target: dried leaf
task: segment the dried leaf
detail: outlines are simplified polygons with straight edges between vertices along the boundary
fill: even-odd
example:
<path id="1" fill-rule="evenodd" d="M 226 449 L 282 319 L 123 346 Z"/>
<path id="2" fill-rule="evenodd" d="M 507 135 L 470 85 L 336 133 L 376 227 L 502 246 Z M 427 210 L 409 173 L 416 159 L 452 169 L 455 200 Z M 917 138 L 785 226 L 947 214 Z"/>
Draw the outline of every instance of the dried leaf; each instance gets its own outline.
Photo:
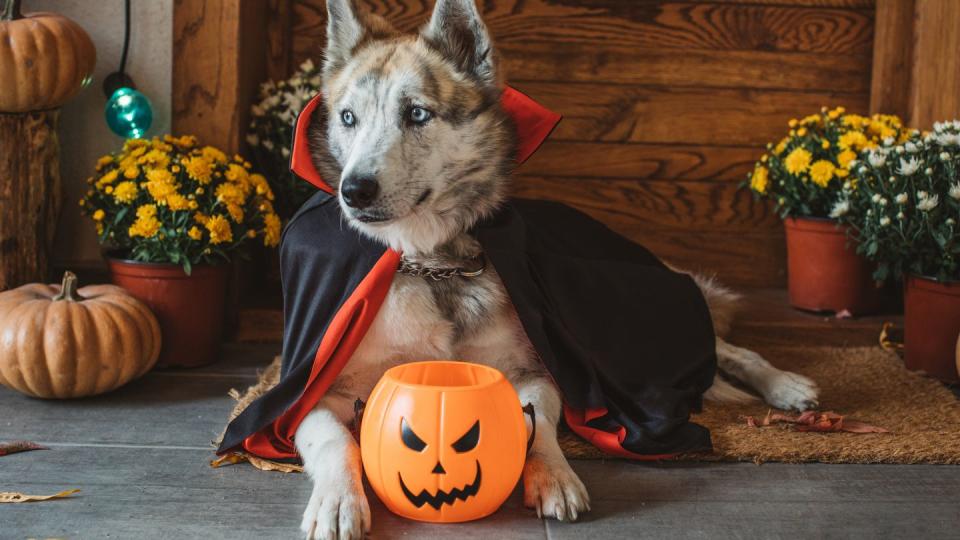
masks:
<path id="1" fill-rule="evenodd" d="M 44 450 L 49 448 L 30 441 L 13 441 L 11 442 L 0 443 L 0 456 L 3 456 L 20 452 L 23 452 L 35 450 Z"/>
<path id="2" fill-rule="evenodd" d="M 258 469 L 266 471 L 274 471 L 288 473 L 297 472 L 303 472 L 303 466 L 296 464 L 284 463 L 268 460 L 255 456 L 241 452 L 234 452 L 217 458 L 210 462 L 210 466 L 216 468 L 227 465 L 231 465 L 239 463 L 248 462 L 253 466 Z"/>
<path id="3" fill-rule="evenodd" d="M 848 319 L 853 317 L 853 315 L 848 309 L 844 309 L 835 313 L 835 318 L 838 319 Z"/>
<path id="4" fill-rule="evenodd" d="M 0 503 L 11 503 L 36 502 L 68 497 L 81 491 L 78 489 L 71 489 L 56 494 L 43 496 L 33 495 L 28 495 L 16 492 L 0 492 Z"/>
<path id="5" fill-rule="evenodd" d="M 891 335 L 896 327 L 892 322 L 885 322 L 882 327 L 879 338 L 879 342 L 882 348 L 886 350 L 891 350 L 898 351 L 903 349 L 904 345 L 902 341 L 896 341 Z"/>
<path id="6" fill-rule="evenodd" d="M 753 416 L 746 416 L 745 418 L 747 426 L 749 427 L 758 428 L 760 427 L 757 422 Z"/>
<path id="7" fill-rule="evenodd" d="M 214 468 L 218 468 L 223 466 L 246 462 L 246 458 L 241 454 L 237 453 L 229 453 L 231 454 L 226 454 L 215 459 L 210 462 L 210 466 Z"/>
<path id="8" fill-rule="evenodd" d="M 847 420 L 841 415 L 831 411 L 820 412 L 816 411 L 806 411 L 797 416 L 790 415 L 768 411 L 767 415 L 760 424 L 754 418 L 749 416 L 745 417 L 748 427 L 759 427 L 768 426 L 774 423 L 785 423 L 794 424 L 794 430 L 800 432 L 838 432 L 861 433 L 889 433 L 887 429 L 857 421 Z"/>

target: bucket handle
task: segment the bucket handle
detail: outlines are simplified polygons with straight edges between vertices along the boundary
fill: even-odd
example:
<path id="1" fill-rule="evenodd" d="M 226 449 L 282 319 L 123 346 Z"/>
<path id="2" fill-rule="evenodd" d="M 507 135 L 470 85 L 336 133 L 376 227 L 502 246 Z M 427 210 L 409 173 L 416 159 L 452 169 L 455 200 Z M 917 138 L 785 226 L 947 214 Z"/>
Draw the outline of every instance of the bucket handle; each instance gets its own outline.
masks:
<path id="1" fill-rule="evenodd" d="M 528 403 L 522 407 L 523 412 L 529 416 L 531 420 L 532 429 L 527 442 L 527 453 L 529 453 L 535 439 L 536 433 L 536 422 L 535 409 L 533 403 Z"/>

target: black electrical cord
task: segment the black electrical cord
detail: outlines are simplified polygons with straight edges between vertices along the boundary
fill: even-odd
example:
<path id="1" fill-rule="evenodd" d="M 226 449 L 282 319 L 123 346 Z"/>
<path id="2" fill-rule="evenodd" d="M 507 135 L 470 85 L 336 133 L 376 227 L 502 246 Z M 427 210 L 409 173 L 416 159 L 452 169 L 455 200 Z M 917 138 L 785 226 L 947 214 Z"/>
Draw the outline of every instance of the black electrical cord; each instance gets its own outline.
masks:
<path id="1" fill-rule="evenodd" d="M 108 100 L 119 88 L 136 88 L 134 82 L 125 72 L 128 54 L 130 37 L 131 13 L 131 0 L 124 0 L 124 35 L 122 51 L 119 70 L 110 74 L 104 79 L 103 88 L 105 95 Z"/>

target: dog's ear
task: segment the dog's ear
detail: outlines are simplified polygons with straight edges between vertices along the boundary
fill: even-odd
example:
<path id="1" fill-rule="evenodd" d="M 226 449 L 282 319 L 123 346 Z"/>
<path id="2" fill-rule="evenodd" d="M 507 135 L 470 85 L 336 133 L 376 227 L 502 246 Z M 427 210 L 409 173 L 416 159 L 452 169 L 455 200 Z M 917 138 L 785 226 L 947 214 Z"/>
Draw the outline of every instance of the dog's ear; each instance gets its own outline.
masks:
<path id="1" fill-rule="evenodd" d="M 327 44 L 324 56 L 323 73 L 327 77 L 345 65 L 357 48 L 366 40 L 388 38 L 396 33 L 389 23 L 381 17 L 362 11 L 356 4 L 356 0 L 327 0 Z"/>
<path id="2" fill-rule="evenodd" d="M 474 0 L 437 0 L 431 19 L 421 33 L 424 39 L 448 58 L 453 61 L 457 69 L 474 77 L 483 83 L 493 86 L 499 85 L 495 56 L 491 38 L 481 18 Z"/>

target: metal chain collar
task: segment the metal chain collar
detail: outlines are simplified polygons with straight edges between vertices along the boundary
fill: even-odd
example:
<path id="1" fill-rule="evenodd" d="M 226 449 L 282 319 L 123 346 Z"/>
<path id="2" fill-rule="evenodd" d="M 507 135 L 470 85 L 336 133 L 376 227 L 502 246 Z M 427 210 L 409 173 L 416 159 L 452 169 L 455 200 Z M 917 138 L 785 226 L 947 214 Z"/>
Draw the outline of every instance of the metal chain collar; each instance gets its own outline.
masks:
<path id="1" fill-rule="evenodd" d="M 479 267 L 471 270 L 458 267 L 444 268 L 438 268 L 426 266 L 420 263 L 414 262 L 402 257 L 397 272 L 411 276 L 427 278 L 437 281 L 445 280 L 457 276 L 467 278 L 471 278 L 479 276 L 484 272 L 486 265 L 486 259 L 482 253 L 471 260 L 479 262 Z"/>

